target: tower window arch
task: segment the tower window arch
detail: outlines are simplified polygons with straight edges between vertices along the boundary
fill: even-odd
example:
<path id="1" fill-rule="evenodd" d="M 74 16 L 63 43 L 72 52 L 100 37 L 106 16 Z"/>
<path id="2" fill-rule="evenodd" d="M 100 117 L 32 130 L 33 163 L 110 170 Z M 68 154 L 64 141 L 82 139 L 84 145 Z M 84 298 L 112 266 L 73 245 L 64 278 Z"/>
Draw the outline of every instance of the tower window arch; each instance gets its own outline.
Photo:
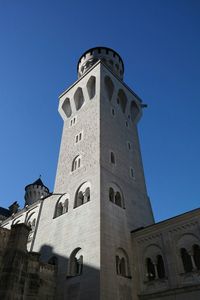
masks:
<path id="1" fill-rule="evenodd" d="M 87 89 L 90 100 L 93 98 L 94 98 L 94 97 L 96 93 L 96 77 L 92 76 L 91 76 L 87 83 Z"/>
<path id="2" fill-rule="evenodd" d="M 109 188 L 109 200 L 113 203 L 120 207 L 125 208 L 125 206 L 123 196 L 121 190 L 116 184 L 112 183 L 110 187 Z"/>
<path id="3" fill-rule="evenodd" d="M 117 275 L 125 277 L 130 277 L 130 272 L 129 261 L 128 256 L 125 250 L 121 248 L 118 248 L 116 252 L 115 262 L 116 264 L 116 271 Z"/>
<path id="4" fill-rule="evenodd" d="M 104 80 L 105 86 L 105 88 L 109 101 L 111 101 L 113 95 L 114 89 L 114 85 L 112 81 L 109 76 L 105 76 Z"/>
<path id="5" fill-rule="evenodd" d="M 89 182 L 86 182 L 82 184 L 78 189 L 75 196 L 74 207 L 75 208 L 80 206 L 90 201 L 90 197 L 91 185 Z"/>
<path id="6" fill-rule="evenodd" d="M 81 164 L 81 157 L 82 156 L 78 155 L 73 159 L 72 164 L 71 171 L 73 172 L 79 168 L 80 168 Z"/>
<path id="7" fill-rule="evenodd" d="M 74 99 L 75 105 L 77 111 L 81 108 L 84 103 L 84 98 L 82 88 L 78 87 L 78 88 L 75 93 L 74 95 Z"/>
<path id="8" fill-rule="evenodd" d="M 63 195 L 58 199 L 58 200 L 55 207 L 54 218 L 56 218 L 68 212 L 69 199 L 69 195 L 65 195 L 67 194 Z"/>
<path id="9" fill-rule="evenodd" d="M 81 275 L 83 267 L 83 255 L 81 255 L 81 249 L 79 246 L 78 248 L 74 249 L 71 254 L 69 258 L 68 267 L 67 277 L 72 277 Z"/>
<path id="10" fill-rule="evenodd" d="M 66 98 L 63 103 L 62 105 L 62 109 L 64 112 L 67 118 L 69 118 L 71 116 L 72 112 L 70 101 L 70 99 L 68 98 Z"/>
<path id="11" fill-rule="evenodd" d="M 119 104 L 121 109 L 123 113 L 125 113 L 127 102 L 127 97 L 125 93 L 121 88 L 118 93 L 117 99 L 117 103 Z"/>

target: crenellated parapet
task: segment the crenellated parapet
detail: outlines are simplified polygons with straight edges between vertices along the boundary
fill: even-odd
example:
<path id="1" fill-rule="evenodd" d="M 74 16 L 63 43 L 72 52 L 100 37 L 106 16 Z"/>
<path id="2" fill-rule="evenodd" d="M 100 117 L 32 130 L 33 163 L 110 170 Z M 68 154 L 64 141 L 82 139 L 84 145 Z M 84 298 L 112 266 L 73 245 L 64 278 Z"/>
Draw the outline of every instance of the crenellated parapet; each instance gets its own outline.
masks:
<path id="1" fill-rule="evenodd" d="M 79 78 L 87 72 L 96 62 L 100 60 L 101 61 L 107 66 L 108 66 L 111 71 L 122 80 L 123 80 L 124 69 L 124 65 L 122 60 L 120 56 L 117 52 L 112 49 L 105 47 L 96 47 L 88 50 L 81 56 L 78 62 L 77 69 Z"/>

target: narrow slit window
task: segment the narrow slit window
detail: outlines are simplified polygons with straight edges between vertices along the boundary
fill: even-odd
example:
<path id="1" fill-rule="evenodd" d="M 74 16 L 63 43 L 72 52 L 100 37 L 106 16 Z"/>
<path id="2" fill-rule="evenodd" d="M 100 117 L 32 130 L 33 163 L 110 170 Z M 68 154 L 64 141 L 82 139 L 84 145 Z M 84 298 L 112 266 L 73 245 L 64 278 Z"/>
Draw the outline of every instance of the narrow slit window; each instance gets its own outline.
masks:
<path id="1" fill-rule="evenodd" d="M 132 167 L 130 170 L 130 174 L 133 179 L 135 179 L 135 171 Z"/>
<path id="2" fill-rule="evenodd" d="M 113 152 L 111 152 L 110 157 L 111 163 L 114 164 L 115 164 L 115 156 Z"/>

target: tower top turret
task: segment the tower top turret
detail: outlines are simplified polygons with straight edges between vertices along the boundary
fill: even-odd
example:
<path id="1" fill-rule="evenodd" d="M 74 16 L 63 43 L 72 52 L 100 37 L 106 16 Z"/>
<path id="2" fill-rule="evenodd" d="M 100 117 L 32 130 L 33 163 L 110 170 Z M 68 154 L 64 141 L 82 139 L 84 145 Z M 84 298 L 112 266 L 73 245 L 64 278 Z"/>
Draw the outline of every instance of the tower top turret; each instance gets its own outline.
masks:
<path id="1" fill-rule="evenodd" d="M 30 205 L 37 201 L 38 200 L 44 198 L 49 195 L 49 189 L 45 186 L 40 178 L 37 179 L 37 180 L 32 183 L 27 185 L 25 188 L 25 205 Z"/>
<path id="2" fill-rule="evenodd" d="M 78 77 L 80 77 L 87 71 L 99 60 L 100 60 L 108 66 L 112 71 L 114 73 L 123 81 L 124 67 L 123 61 L 118 53 L 110 48 L 104 47 L 96 47 L 90 49 L 83 53 L 78 62 L 77 69 L 78 73 Z"/>

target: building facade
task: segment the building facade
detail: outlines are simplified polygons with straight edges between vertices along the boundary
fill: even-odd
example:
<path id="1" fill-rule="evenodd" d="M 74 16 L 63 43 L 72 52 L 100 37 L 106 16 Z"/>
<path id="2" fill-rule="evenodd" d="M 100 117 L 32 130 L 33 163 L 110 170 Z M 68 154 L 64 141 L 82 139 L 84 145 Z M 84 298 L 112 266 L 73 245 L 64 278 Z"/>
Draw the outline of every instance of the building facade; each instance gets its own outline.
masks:
<path id="1" fill-rule="evenodd" d="M 124 67 L 121 57 L 114 50 L 103 47 L 87 50 L 78 61 L 78 80 L 60 95 L 59 111 L 64 123 L 54 191 L 50 193 L 40 179 L 25 188 L 25 208 L 10 214 L 2 210 L 1 227 L 9 229 L 14 225 L 24 223 L 31 227 L 27 239 L 27 248 L 29 253 L 38 252 L 43 263 L 56 265 L 55 290 L 55 299 L 82 300 L 113 300 L 164 299 L 169 300 L 200 299 L 200 232 L 199 221 L 200 211 L 196 210 L 169 220 L 155 224 L 150 202 L 146 188 L 137 129 L 137 124 L 141 117 L 144 103 L 123 81 Z"/>

